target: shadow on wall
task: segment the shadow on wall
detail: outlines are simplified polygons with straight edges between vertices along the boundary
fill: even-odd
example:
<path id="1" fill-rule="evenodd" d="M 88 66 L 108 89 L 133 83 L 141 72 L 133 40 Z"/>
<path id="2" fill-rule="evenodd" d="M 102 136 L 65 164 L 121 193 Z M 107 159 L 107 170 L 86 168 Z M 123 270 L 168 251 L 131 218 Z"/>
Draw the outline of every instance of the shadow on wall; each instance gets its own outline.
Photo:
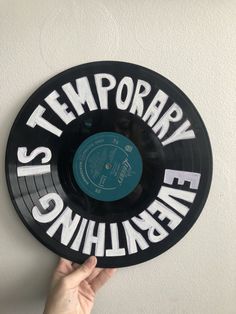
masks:
<path id="1" fill-rule="evenodd" d="M 50 281 L 50 272 L 46 269 L 42 271 L 43 264 L 38 263 L 34 263 L 30 269 L 25 267 L 20 270 L 14 272 L 15 276 L 11 278 L 11 281 L 6 285 L 3 284 L 1 290 L 0 301 L 1 313 L 6 314 L 28 314 L 26 313 L 33 314 L 42 313 Z M 38 269 L 40 266 L 40 277 Z M 17 262 L 15 262 L 16 266 L 17 268 Z M 9 268 L 9 272 L 11 271 Z"/>
<path id="2" fill-rule="evenodd" d="M 5 140 L 0 143 L 2 154 L 0 158 L 1 167 L 0 172 L 1 200 L 6 206 L 2 206 L 1 211 L 1 219 L 0 224 L 1 232 L 0 234 L 4 235 L 0 244 L 5 243 L 5 247 L 1 247 L 1 267 L 0 268 L 3 273 L 0 280 L 0 314 L 42 314 L 51 274 L 54 266 L 50 261 L 50 257 L 45 260 L 40 260 L 39 257 L 43 258 L 45 255 L 44 249 L 38 251 L 36 241 L 26 229 L 15 211 L 8 192 L 5 177 L 5 151 L 7 140 L 11 126 L 16 116 L 22 105 L 31 93 L 30 91 L 26 96 L 19 100 L 19 103 L 5 113 L 5 118 L 8 122 L 7 126 L 3 131 L 2 138 Z M 9 252 L 9 256 L 3 256 L 11 246 L 14 252 Z M 25 265 L 23 260 L 27 260 L 27 255 L 29 259 Z"/>
<path id="3" fill-rule="evenodd" d="M 42 314 L 44 305 L 50 282 L 50 277 L 55 266 L 54 262 L 50 257 L 50 253 L 53 259 L 55 258 L 54 254 L 49 251 L 40 244 L 29 232 L 24 226 L 11 203 L 5 183 L 2 185 L 4 194 L 4 198 L 8 198 L 4 203 L 10 205 L 1 207 L 1 220 L 0 222 L 1 232 L 7 236 L 5 237 L 7 249 L 1 253 L 6 255 L 10 246 L 12 248 L 8 256 L 2 256 L 1 261 L 1 270 L 2 274 L 0 282 L 0 314 Z"/>

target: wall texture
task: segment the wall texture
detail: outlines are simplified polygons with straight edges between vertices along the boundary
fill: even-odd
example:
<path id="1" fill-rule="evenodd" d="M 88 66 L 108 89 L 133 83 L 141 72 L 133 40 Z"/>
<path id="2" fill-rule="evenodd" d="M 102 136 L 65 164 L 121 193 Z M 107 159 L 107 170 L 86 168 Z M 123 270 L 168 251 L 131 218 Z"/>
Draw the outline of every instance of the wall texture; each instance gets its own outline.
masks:
<path id="1" fill-rule="evenodd" d="M 228 0 L 200 0 L 196 1 L 182 0 L 119 0 L 83 0 L 0 0 L 0 123 L 1 129 L 0 152 L 1 166 L 0 185 L 1 213 L 0 228 L 0 312 L 4 314 L 41 314 L 51 272 L 57 260 L 56 256 L 35 240 L 22 224 L 14 210 L 9 198 L 5 182 L 4 167 L 5 146 L 10 128 L 19 109 L 34 90 L 47 79 L 66 68 L 83 63 L 98 60 L 120 60 L 139 64 L 150 68 L 169 78 L 187 94 L 199 111 L 208 129 L 214 154 L 214 173 L 211 191 L 203 212 L 195 225 L 179 243 L 157 258 L 143 264 L 119 270 L 113 280 L 99 293 L 93 313 L 98 314 L 203 314 L 234 314 L 236 305 L 236 268 L 235 221 L 236 195 L 233 189 L 236 185 L 235 166 L 236 155 L 235 136 L 236 129 L 235 90 L 236 50 L 236 2 Z"/>

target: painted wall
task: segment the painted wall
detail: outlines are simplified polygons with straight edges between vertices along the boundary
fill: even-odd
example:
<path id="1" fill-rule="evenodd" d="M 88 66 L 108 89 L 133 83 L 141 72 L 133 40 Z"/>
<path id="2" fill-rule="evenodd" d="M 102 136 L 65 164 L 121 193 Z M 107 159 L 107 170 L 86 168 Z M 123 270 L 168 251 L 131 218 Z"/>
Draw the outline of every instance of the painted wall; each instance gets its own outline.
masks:
<path id="1" fill-rule="evenodd" d="M 224 0 L 201 1 L 177 0 L 148 0 L 95 0 L 84 1 L 74 0 L 0 0 L 0 119 L 1 135 L 0 148 L 1 154 L 0 197 L 1 202 L 0 237 L 0 312 L 4 314 L 41 314 L 51 272 L 58 258 L 33 238 L 20 221 L 11 204 L 5 184 L 4 165 L 5 146 L 10 128 L 18 111 L 25 101 L 40 84 L 57 73 L 69 67 L 86 62 L 100 60 L 120 60 L 139 64 L 155 70 L 168 78 L 183 90 L 196 106 L 207 126 L 212 144 L 214 159 L 214 173 L 211 192 L 204 210 L 197 222 L 187 235 L 176 245 L 159 257 L 143 264 L 124 269 L 120 269 L 112 281 L 99 293 L 93 313 L 98 314 L 213 314 L 234 314 L 236 305 L 236 247 L 235 243 L 236 173 L 235 161 L 236 157 L 235 135 L 236 129 L 235 93 L 236 47 L 236 1 Z"/>

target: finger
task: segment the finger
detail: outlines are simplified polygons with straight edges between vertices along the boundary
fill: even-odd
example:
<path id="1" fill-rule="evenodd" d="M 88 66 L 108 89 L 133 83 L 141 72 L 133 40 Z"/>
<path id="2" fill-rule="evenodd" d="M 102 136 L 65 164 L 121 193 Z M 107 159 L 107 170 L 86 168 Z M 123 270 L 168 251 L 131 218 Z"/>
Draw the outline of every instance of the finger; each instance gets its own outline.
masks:
<path id="1" fill-rule="evenodd" d="M 103 269 L 96 278 L 93 279 L 90 284 L 94 292 L 96 292 L 112 277 L 117 270 L 118 269 L 112 268 L 114 269 Z"/>
<path id="2" fill-rule="evenodd" d="M 82 281 L 88 277 L 93 271 L 96 265 L 97 261 L 96 257 L 95 256 L 91 256 L 79 267 L 70 274 L 69 275 L 65 277 L 65 280 L 68 285 L 69 286 L 73 287 L 77 285 Z"/>
<path id="3" fill-rule="evenodd" d="M 58 264 L 58 266 L 61 265 L 66 266 L 70 266 L 74 263 L 73 262 L 64 258 L 60 257 Z"/>
<path id="4" fill-rule="evenodd" d="M 58 282 L 69 273 L 70 273 L 71 269 L 71 266 L 72 262 L 63 258 L 60 258 L 56 267 L 52 275 L 51 288 L 52 289 L 57 283 Z"/>
<path id="5" fill-rule="evenodd" d="M 70 264 L 70 266 L 73 262 L 62 257 L 60 257 L 59 262 L 59 263 L 63 263 Z"/>
<path id="6" fill-rule="evenodd" d="M 92 271 L 91 275 L 85 280 L 90 283 L 94 278 L 96 278 L 103 269 L 101 268 L 95 268 L 93 272 Z"/>
<path id="7" fill-rule="evenodd" d="M 87 282 L 90 282 L 104 269 L 100 268 L 95 268 L 93 271 L 86 279 Z M 76 263 L 72 263 L 73 270 L 75 270 L 80 267 L 81 267 L 81 265 Z"/>
<path id="8" fill-rule="evenodd" d="M 55 273 L 63 274 L 64 275 L 68 273 L 71 269 L 72 265 L 72 262 L 64 258 L 60 258 L 57 266 L 55 270 Z"/>
<path id="9" fill-rule="evenodd" d="M 53 277 L 57 279 L 62 277 L 69 273 L 71 268 L 71 263 L 70 261 L 63 258 L 60 258 L 56 267 L 53 274 Z"/>
<path id="10" fill-rule="evenodd" d="M 72 263 L 73 270 L 75 270 L 81 266 L 81 265 L 76 263 Z"/>

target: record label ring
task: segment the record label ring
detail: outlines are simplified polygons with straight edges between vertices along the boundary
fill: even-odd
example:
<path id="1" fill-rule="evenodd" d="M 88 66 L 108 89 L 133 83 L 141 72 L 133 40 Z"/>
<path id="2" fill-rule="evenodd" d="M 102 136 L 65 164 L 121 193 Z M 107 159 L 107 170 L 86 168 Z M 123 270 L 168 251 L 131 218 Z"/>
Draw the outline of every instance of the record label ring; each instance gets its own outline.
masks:
<path id="1" fill-rule="evenodd" d="M 98 267 L 124 267 L 144 262 L 161 254 L 178 242 L 188 232 L 199 216 L 204 206 L 209 192 L 212 175 L 212 156 L 209 138 L 203 122 L 195 107 L 183 92 L 171 82 L 156 72 L 138 65 L 114 61 L 100 61 L 77 66 L 58 74 L 39 87 L 25 103 L 16 118 L 10 132 L 6 152 L 6 178 L 11 199 L 17 212 L 25 225 L 36 238 L 56 254 L 81 264 L 90 255 L 95 255 L 98 260 Z"/>

